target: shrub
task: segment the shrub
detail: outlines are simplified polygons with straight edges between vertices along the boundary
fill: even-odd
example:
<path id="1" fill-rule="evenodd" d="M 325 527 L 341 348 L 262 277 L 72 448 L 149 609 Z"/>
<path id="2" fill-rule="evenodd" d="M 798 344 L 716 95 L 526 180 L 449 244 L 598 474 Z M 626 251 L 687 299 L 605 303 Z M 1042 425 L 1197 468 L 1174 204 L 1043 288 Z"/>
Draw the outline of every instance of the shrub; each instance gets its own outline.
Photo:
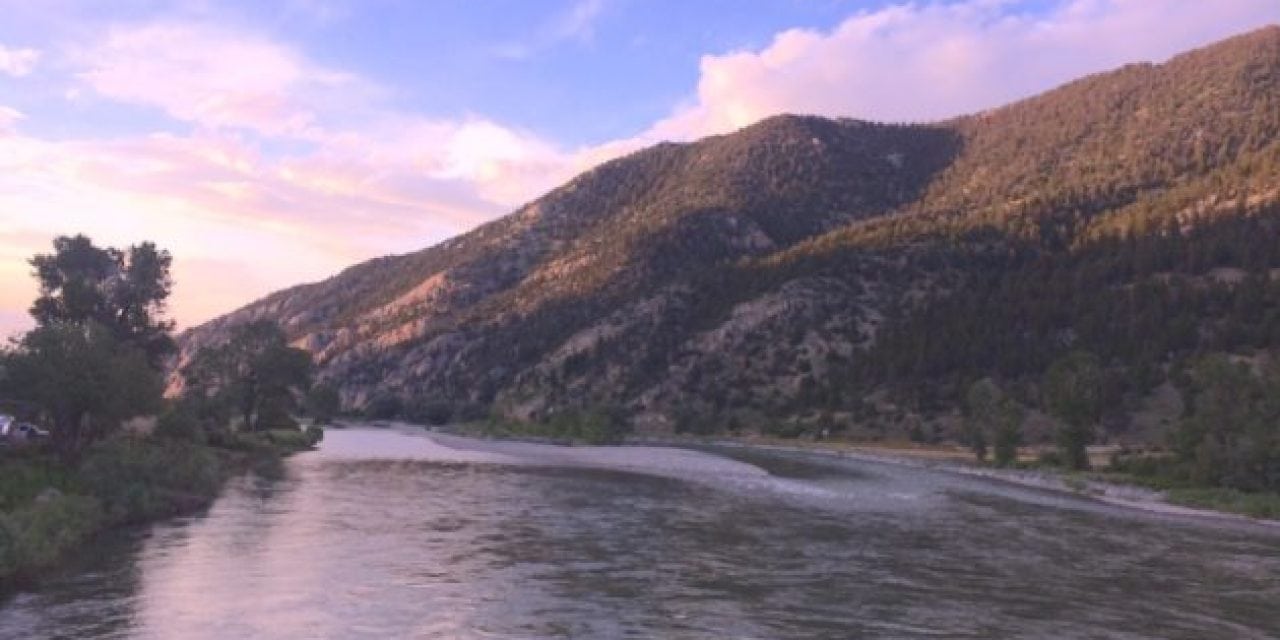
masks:
<path id="1" fill-rule="evenodd" d="M 221 482 L 221 469 L 215 456 L 207 449 L 176 441 L 147 441 L 128 438 L 116 438 L 93 448 L 86 457 L 78 474 L 83 491 L 100 499 L 111 522 L 135 522 L 166 513 L 177 513 L 215 497 Z"/>
<path id="2" fill-rule="evenodd" d="M 437 397 L 429 397 L 416 399 L 406 410 L 406 416 L 411 420 L 418 423 L 432 425 L 445 425 L 454 417 L 454 408 L 448 401 Z"/>
<path id="3" fill-rule="evenodd" d="M 323 428 L 313 425 L 308 427 L 305 432 L 310 446 L 316 446 L 323 440 L 324 434 Z"/>
<path id="4" fill-rule="evenodd" d="M 266 439 L 272 444 L 290 450 L 303 450 L 311 448 L 317 441 L 315 431 L 319 431 L 319 437 L 322 437 L 322 431 L 317 427 L 310 427 L 305 432 L 300 429 L 278 429 L 265 432 Z"/>
<path id="5" fill-rule="evenodd" d="M 65 466 L 46 456 L 23 456 L 0 460 L 0 493 L 0 511 L 11 510 L 28 503 L 45 488 L 54 488 L 66 492 L 71 486 L 71 477 Z"/>
<path id="6" fill-rule="evenodd" d="M 195 412 L 185 404 L 178 404 L 173 406 L 159 417 L 154 435 L 160 438 L 174 440 L 197 443 L 203 443 L 207 441 L 205 432 Z"/>
<path id="7" fill-rule="evenodd" d="M 366 417 L 376 420 L 387 420 L 396 418 L 401 414 L 403 407 L 402 401 L 398 396 L 390 394 L 380 394 L 370 400 L 364 411 Z"/>
<path id="8" fill-rule="evenodd" d="M 85 539 L 101 527 L 103 520 L 103 512 L 98 501 L 88 497 L 58 493 L 46 499 L 33 501 L 28 505 L 7 514 L 0 514 L 0 575 L 29 572 L 52 563 L 58 556 Z"/>
<path id="9" fill-rule="evenodd" d="M 1179 488 L 1168 491 L 1169 502 L 1186 506 L 1228 511 L 1259 518 L 1280 519 L 1280 494 L 1266 492 L 1258 493 L 1250 493 L 1228 488 Z"/>

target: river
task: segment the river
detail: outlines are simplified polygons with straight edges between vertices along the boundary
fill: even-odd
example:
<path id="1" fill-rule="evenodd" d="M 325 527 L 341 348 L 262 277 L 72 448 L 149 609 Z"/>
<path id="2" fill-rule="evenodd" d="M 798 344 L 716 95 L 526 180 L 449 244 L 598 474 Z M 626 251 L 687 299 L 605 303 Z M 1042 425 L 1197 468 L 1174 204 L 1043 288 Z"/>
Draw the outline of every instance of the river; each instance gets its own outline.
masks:
<path id="1" fill-rule="evenodd" d="M 874 462 L 731 449 L 703 451 L 642 447 L 600 448 L 481 442 L 409 429 L 330 429 L 320 450 L 291 457 L 279 477 L 248 475 L 234 479 L 205 513 L 109 534 L 31 591 L 0 601 L 0 638 L 831 638 L 1267 638 L 1280 636 L 1280 532 L 1260 526 L 1159 516 L 948 473 Z"/>

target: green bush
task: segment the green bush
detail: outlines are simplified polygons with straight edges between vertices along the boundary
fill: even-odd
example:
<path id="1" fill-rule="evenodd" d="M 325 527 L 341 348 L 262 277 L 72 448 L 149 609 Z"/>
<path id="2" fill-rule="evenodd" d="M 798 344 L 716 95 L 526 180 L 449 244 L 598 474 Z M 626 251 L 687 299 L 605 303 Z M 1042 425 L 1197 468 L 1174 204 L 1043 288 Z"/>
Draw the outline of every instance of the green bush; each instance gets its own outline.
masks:
<path id="1" fill-rule="evenodd" d="M 416 398 L 405 410 L 405 415 L 410 420 L 421 424 L 434 425 L 444 425 L 452 420 L 455 412 L 452 404 L 442 398 L 435 397 Z"/>
<path id="2" fill-rule="evenodd" d="M 311 431 L 319 427 L 311 427 L 305 432 L 299 429 L 279 429 L 271 430 L 265 433 L 267 440 L 272 444 L 288 450 L 303 450 L 311 448 L 319 440 L 313 440 L 314 435 Z"/>
<path id="3" fill-rule="evenodd" d="M 324 439 L 324 429 L 317 425 L 313 425 L 306 428 L 305 433 L 310 446 L 316 446 Z"/>
<path id="4" fill-rule="evenodd" d="M 195 412 L 185 404 L 178 404 L 166 411 L 159 417 L 155 432 L 156 437 L 196 443 L 203 443 L 207 441 L 205 432 Z"/>
<path id="5" fill-rule="evenodd" d="M 1280 519 L 1280 494 L 1268 492 L 1252 493 L 1226 488 L 1177 488 L 1169 491 L 1166 496 L 1171 503 L 1192 507 L 1226 511 L 1259 518 Z"/>
<path id="6" fill-rule="evenodd" d="M 262 407 L 256 422 L 256 429 L 269 431 L 276 430 L 299 430 L 300 425 L 289 412 L 284 402 L 265 402 Z"/>
<path id="7" fill-rule="evenodd" d="M 66 492 L 71 487 L 72 477 L 64 465 L 45 455 L 23 455 L 0 459 L 0 492 L 0 511 L 8 511 L 27 504 L 45 488 L 53 488 Z"/>
<path id="8" fill-rule="evenodd" d="M 86 539 L 103 525 L 103 512 L 97 500 L 87 497 L 60 493 L 44 499 L 35 501 L 24 507 L 0 516 L 0 576 L 27 573 L 50 564 L 66 551 Z"/>
<path id="9" fill-rule="evenodd" d="M 90 451 L 80 468 L 79 477 L 83 492 L 100 499 L 111 522 L 136 522 L 168 513 L 181 512 L 213 498 L 219 489 L 222 477 L 219 462 L 209 449 L 181 442 L 159 440 L 151 441 L 128 438 L 118 438 L 103 443 Z"/>
<path id="10" fill-rule="evenodd" d="M 403 403 L 400 397 L 392 394 L 385 393 L 374 396 L 364 409 L 365 416 L 374 420 L 388 420 L 396 418 L 400 416 L 403 410 Z"/>
<path id="11" fill-rule="evenodd" d="M 495 416 L 479 427 L 482 434 L 492 437 L 541 438 L 555 440 L 564 440 L 588 444 L 615 444 L 621 442 L 630 429 L 618 412 L 602 408 L 565 410 L 542 421 L 521 421 Z"/>

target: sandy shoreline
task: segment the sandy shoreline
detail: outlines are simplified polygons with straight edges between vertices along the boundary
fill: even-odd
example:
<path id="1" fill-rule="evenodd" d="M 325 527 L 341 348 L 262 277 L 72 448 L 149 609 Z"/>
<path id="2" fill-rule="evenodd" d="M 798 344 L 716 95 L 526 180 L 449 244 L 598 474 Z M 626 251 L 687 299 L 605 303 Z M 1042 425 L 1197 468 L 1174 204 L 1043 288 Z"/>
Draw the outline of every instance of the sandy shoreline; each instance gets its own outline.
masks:
<path id="1" fill-rule="evenodd" d="M 963 463 L 960 456 L 929 449 L 894 449 L 883 447 L 862 447 L 850 444 L 828 445 L 817 443 L 794 445 L 731 439 L 664 439 L 636 438 L 628 443 L 648 445 L 677 446 L 706 445 L 803 454 L 899 465 L 986 479 L 1034 489 L 1057 492 L 1098 501 L 1110 505 L 1162 515 L 1257 524 L 1280 529 L 1280 520 L 1263 519 L 1229 512 L 1183 506 L 1167 502 L 1164 492 L 1148 488 L 1084 478 L 1075 478 L 1050 470 L 999 469 Z"/>

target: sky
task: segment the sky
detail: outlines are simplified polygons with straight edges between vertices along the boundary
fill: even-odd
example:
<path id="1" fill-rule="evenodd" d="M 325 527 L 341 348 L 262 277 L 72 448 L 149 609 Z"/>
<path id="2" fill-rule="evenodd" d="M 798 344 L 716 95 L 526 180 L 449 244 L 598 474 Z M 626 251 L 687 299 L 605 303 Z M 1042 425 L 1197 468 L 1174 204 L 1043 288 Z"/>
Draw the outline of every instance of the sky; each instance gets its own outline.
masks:
<path id="1" fill-rule="evenodd" d="M 792 112 L 896 122 L 932 120 L 987 109 L 1129 62 L 1152 61 L 1280 20 L 1278 0 L 962 0 L 913 2 L 861 0 L 229 0 L 75 2 L 70 0 L 0 0 L 0 337 L 30 327 L 26 311 L 37 292 L 26 259 L 49 248 L 56 235 L 85 233 L 101 245 L 122 247 L 149 240 L 173 253 L 176 285 L 169 311 L 182 327 L 193 326 L 283 287 L 319 280 L 363 259 L 421 249 L 504 214 L 595 164 L 661 141 L 686 141 L 734 130 L 772 114 Z"/>

